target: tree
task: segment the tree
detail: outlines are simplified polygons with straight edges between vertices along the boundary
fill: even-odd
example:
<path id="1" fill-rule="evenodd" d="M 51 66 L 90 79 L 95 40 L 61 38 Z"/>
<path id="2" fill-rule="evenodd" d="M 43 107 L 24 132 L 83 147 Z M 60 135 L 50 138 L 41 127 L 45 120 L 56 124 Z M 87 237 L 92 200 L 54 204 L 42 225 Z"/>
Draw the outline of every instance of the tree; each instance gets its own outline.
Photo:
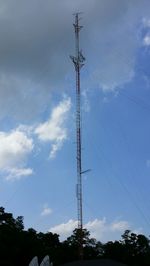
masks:
<path id="1" fill-rule="evenodd" d="M 150 241 L 148 238 L 141 234 L 137 235 L 138 234 L 133 233 L 129 230 L 126 230 L 122 236 L 122 240 L 121 242 L 124 246 L 124 256 L 126 260 L 130 262 L 135 263 L 139 266 L 141 262 L 142 264 L 140 265 L 150 265 Z"/>
<path id="2" fill-rule="evenodd" d="M 87 229 L 83 229 L 82 232 L 83 249 L 84 255 L 84 259 L 92 259 L 97 258 L 102 256 L 103 252 L 103 247 L 102 243 L 93 238 L 90 238 L 90 233 Z M 73 232 L 73 234 L 69 237 L 67 239 L 63 244 L 66 249 L 69 249 L 69 260 L 74 260 L 78 259 L 78 251 L 79 243 L 78 245 L 79 237 L 80 233 L 81 235 L 80 229 L 76 228 Z"/>
<path id="3" fill-rule="evenodd" d="M 0 251 L 1 249 L 0 258 L 0 265 L 18 265 L 16 261 L 18 256 L 19 256 L 19 252 L 21 240 L 21 235 L 23 228 L 23 218 L 24 217 L 20 216 L 15 219 L 12 214 L 13 213 L 7 213 L 3 207 L 0 207 Z"/>
<path id="4" fill-rule="evenodd" d="M 11 266 L 24 266 L 28 265 L 31 260 L 34 256 L 38 256 L 40 262 L 45 255 L 49 255 L 55 266 L 61 264 L 78 259 L 78 240 L 81 233 L 80 229 L 75 229 L 70 237 L 68 237 L 62 244 L 59 240 L 59 235 L 50 232 L 44 233 L 38 233 L 32 228 L 27 229 L 29 230 L 24 230 L 23 217 L 21 216 L 14 218 L 12 213 L 6 212 L 4 208 L 0 206 L 0 265 Z M 128 230 L 125 231 L 120 241 L 110 241 L 105 244 L 103 244 L 95 239 L 90 237 L 90 233 L 87 229 L 83 229 L 82 234 L 83 239 L 84 259 L 96 259 L 101 257 L 114 259 L 118 261 L 124 262 L 126 264 L 134 266 L 150 266 L 150 240 L 145 236 L 141 234 L 136 234 Z"/>

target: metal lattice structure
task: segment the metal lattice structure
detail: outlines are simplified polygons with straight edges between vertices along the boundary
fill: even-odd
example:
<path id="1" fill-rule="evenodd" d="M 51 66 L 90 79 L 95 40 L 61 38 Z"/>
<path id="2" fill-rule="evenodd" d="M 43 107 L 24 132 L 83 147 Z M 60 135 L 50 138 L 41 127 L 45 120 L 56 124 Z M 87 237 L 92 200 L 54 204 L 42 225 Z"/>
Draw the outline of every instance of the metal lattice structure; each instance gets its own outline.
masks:
<path id="1" fill-rule="evenodd" d="M 75 33 L 75 48 L 76 52 L 75 56 L 71 56 L 71 58 L 73 62 L 75 67 L 76 77 L 76 131 L 77 151 L 77 200 L 78 220 L 78 229 L 79 237 L 78 235 L 79 251 L 79 258 L 82 259 L 83 257 L 83 223 L 82 202 L 82 168 L 81 147 L 81 99 L 80 92 L 81 94 L 80 81 L 80 71 L 84 64 L 85 59 L 80 49 L 79 42 L 79 33 L 83 26 L 79 25 L 80 17 L 79 17 L 81 13 L 76 13 L 75 16 L 75 21 L 74 25 Z"/>

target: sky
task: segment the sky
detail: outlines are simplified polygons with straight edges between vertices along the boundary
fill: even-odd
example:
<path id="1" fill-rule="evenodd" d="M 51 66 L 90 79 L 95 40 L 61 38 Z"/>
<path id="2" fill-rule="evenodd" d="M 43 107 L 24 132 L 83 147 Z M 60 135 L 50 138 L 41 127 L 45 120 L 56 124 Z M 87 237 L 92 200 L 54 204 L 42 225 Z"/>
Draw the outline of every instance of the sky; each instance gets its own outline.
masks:
<path id="1" fill-rule="evenodd" d="M 103 242 L 119 239 L 124 230 L 129 229 L 137 233 L 149 235 L 150 217 L 149 211 L 150 205 L 150 195 L 149 191 L 150 183 L 150 102 L 150 0 L 92 0 L 54 0 L 12 0 L 0 0 L 0 7 L 0 154 L 0 204 L 16 217 L 20 215 L 24 216 L 25 229 L 32 227 L 39 231 L 45 232 L 49 231 L 59 233 L 61 241 L 68 237 L 77 225 L 76 179 L 76 154 L 75 95 L 75 74 L 74 67 L 69 57 L 75 53 L 74 30 L 73 26 L 74 18 L 72 14 L 79 11 L 83 12 L 80 23 L 84 26 L 80 35 L 80 45 L 86 60 L 85 65 L 81 72 L 82 148 L 82 169 L 92 169 L 83 176 L 83 214 L 84 226 L 91 232 L 91 236 Z"/>

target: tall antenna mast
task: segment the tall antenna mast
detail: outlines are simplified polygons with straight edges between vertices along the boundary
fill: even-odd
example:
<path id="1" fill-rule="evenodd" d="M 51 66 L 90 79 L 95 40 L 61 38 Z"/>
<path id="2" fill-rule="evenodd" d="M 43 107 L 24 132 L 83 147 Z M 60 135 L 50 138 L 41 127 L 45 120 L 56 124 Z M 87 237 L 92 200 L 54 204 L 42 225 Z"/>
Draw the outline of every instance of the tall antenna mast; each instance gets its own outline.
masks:
<path id="1" fill-rule="evenodd" d="M 78 234 L 79 254 L 79 259 L 83 259 L 83 223 L 82 202 L 82 173 L 81 148 L 81 106 L 80 85 L 80 71 L 84 64 L 85 59 L 80 49 L 79 42 L 79 33 L 83 26 L 79 25 L 79 22 L 81 18 L 79 17 L 81 13 L 76 13 L 75 16 L 75 21 L 74 25 L 75 33 L 75 48 L 76 52 L 75 56 L 71 56 L 71 58 L 73 62 L 75 67 L 76 77 L 76 131 L 77 151 L 77 203 L 78 223 Z"/>

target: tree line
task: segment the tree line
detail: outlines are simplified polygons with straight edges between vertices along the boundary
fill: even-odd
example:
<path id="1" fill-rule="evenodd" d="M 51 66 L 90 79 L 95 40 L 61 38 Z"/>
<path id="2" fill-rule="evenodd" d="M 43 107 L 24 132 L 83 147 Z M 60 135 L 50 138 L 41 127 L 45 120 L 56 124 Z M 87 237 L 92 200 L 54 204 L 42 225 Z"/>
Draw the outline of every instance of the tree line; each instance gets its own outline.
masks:
<path id="1" fill-rule="evenodd" d="M 78 238 L 79 230 L 75 229 L 70 237 L 68 237 L 65 241 L 61 242 L 59 239 L 59 235 L 54 233 L 48 232 L 47 233 L 37 232 L 32 227 L 25 231 L 23 221 L 23 217 L 21 216 L 14 218 L 12 213 L 7 213 L 3 207 L 0 207 L 0 266 L 27 266 L 31 260 L 34 256 L 38 256 L 40 262 L 44 256 L 49 255 L 51 260 L 55 264 L 53 265 L 58 265 L 69 262 L 74 261 L 78 259 Z M 131 230 L 126 230 L 119 241 L 110 241 L 104 244 L 99 241 L 95 239 L 90 237 L 90 232 L 84 228 L 83 233 L 84 259 L 99 259 L 104 258 L 111 259 L 122 262 L 128 265 L 135 266 L 146 266 L 150 265 L 150 239 L 142 234 L 136 234 L 130 231 Z"/>

